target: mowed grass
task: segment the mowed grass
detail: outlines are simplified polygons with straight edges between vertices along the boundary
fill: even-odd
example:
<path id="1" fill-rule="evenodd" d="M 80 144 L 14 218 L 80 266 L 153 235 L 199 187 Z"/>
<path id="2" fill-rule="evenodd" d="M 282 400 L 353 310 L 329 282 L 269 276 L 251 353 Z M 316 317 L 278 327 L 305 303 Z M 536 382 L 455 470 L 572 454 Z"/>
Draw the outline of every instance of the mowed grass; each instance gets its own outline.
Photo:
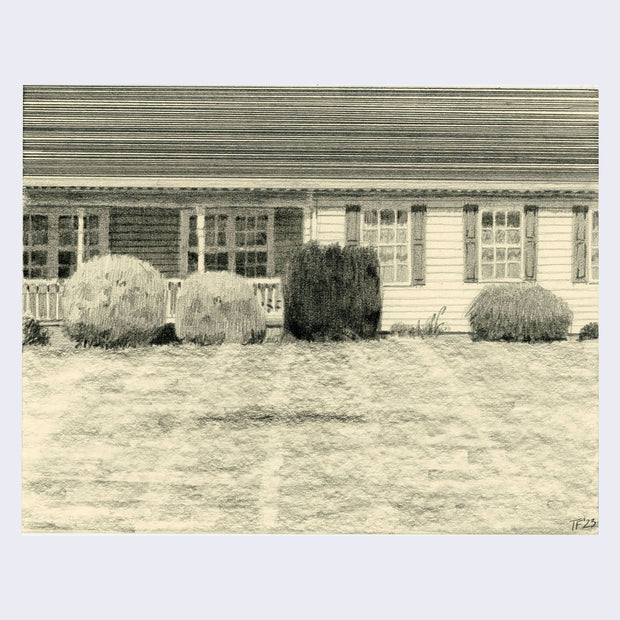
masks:
<path id="1" fill-rule="evenodd" d="M 445 336 L 432 340 L 390 338 L 382 341 L 322 344 L 301 343 L 211 347 L 167 346 L 118 351 L 31 347 L 24 350 L 23 467 L 23 527 L 25 531 L 371 533 L 571 533 L 571 519 L 598 518 L 598 469 L 597 430 L 598 351 L 596 342 L 539 344 L 474 343 L 464 336 Z"/>

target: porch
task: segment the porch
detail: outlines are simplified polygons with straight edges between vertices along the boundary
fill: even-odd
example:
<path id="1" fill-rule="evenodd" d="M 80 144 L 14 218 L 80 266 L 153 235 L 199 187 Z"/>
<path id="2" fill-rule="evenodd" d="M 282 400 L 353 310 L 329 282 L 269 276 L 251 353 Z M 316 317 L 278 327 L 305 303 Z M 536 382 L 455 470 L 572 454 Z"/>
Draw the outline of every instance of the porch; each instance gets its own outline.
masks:
<path id="1" fill-rule="evenodd" d="M 62 280 L 24 280 L 22 290 L 22 314 L 29 314 L 46 325 L 60 325 L 63 319 L 62 295 L 64 283 Z M 252 283 L 255 295 L 266 314 L 267 325 L 277 327 L 283 325 L 283 301 L 281 280 L 278 276 L 271 278 L 247 278 Z M 180 278 L 167 279 L 167 292 L 165 302 L 166 322 L 175 323 L 177 300 L 184 280 Z"/>

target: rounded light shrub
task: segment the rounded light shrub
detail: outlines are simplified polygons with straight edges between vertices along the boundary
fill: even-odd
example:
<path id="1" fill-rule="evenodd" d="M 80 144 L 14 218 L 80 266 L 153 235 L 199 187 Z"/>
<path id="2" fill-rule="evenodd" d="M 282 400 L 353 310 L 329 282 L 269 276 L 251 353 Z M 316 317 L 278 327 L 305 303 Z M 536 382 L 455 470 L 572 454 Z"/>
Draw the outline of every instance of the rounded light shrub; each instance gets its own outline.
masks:
<path id="1" fill-rule="evenodd" d="M 177 336 L 184 341 L 205 345 L 220 344 L 226 342 L 248 344 L 262 341 L 266 330 L 265 313 L 254 293 L 253 283 L 243 277 L 226 271 L 216 272 L 194 273 L 184 281 L 177 299 L 175 328 Z"/>
<path id="2" fill-rule="evenodd" d="M 352 246 L 343 248 L 338 245 L 321 246 L 313 242 L 302 247 L 293 254 L 289 264 L 284 291 L 284 319 L 285 329 L 297 338 L 312 341 L 338 340 L 375 337 L 380 323 L 382 303 L 379 262 L 376 250 L 372 248 Z"/>
<path id="3" fill-rule="evenodd" d="M 49 330 L 33 317 L 29 315 L 25 315 L 22 319 L 22 346 L 29 345 L 48 345 L 50 339 Z"/>
<path id="4" fill-rule="evenodd" d="M 567 338 L 572 319 L 572 313 L 567 303 L 556 295 L 536 284 L 522 283 L 491 285 L 484 288 L 473 301 L 467 313 L 475 340 L 528 342 L 562 340 Z"/>
<path id="5" fill-rule="evenodd" d="M 70 338 L 85 346 L 126 347 L 149 344 L 165 324 L 165 302 L 167 283 L 161 274 L 148 263 L 131 256 L 121 255 L 107 255 L 96 257 L 85 263 L 66 281 L 63 294 L 64 329 Z"/>

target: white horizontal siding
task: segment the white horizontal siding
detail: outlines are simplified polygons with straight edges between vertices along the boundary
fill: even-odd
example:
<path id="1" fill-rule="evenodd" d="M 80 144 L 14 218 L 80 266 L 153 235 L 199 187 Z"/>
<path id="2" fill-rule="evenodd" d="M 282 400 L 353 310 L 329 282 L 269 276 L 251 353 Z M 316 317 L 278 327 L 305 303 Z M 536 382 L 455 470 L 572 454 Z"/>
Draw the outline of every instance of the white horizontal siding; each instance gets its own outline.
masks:
<path id="1" fill-rule="evenodd" d="M 334 243 L 345 244 L 345 208 L 320 208 L 317 214 L 317 240 L 322 244 L 330 244 Z"/>
<path id="2" fill-rule="evenodd" d="M 383 290 L 383 304 L 382 329 L 389 330 L 393 323 L 400 322 L 415 326 L 419 320 L 423 323 L 445 304 L 447 310 L 442 317 L 450 331 L 469 331 L 469 324 L 466 313 L 471 302 L 485 283 L 463 283 L 463 223 L 462 208 L 428 208 L 426 223 L 426 285 L 417 287 L 405 286 L 385 286 Z M 598 285 L 572 284 L 572 204 L 565 209 L 539 209 L 538 232 L 538 282 L 564 299 L 570 306 L 574 316 L 571 332 L 576 333 L 586 323 L 598 320 Z M 317 236 L 320 243 L 345 243 L 345 209 L 323 208 L 318 211 L 317 224 Z"/>

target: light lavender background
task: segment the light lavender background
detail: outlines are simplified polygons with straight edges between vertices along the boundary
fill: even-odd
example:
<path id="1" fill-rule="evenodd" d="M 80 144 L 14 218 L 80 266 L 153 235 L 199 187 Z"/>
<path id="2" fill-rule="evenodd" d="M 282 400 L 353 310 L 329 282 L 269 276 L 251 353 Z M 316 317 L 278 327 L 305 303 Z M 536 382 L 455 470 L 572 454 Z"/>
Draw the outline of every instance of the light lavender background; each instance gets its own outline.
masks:
<path id="1" fill-rule="evenodd" d="M 410 3 L 337 4 L 333 1 L 295 5 L 285 2 L 207 4 L 110 2 L 92 7 L 76 2 L 10 4 L 2 39 L 4 72 L 2 105 L 3 235 L 2 251 L 5 288 L 1 314 L 6 333 L 3 350 L 2 501 L 1 519 L 4 592 L 0 612 L 6 618 L 230 618 L 361 618 L 610 618 L 618 611 L 612 588 L 617 579 L 618 505 L 618 463 L 617 334 L 613 333 L 618 312 L 616 237 L 619 221 L 617 196 L 612 193 L 619 177 L 618 136 L 617 22 L 612 4 L 592 2 L 588 4 L 526 2 L 504 5 L 490 3 L 436 4 L 423 8 Z M 25 83 L 124 84 L 404 85 L 449 86 L 598 86 L 601 90 L 601 185 L 603 253 L 600 316 L 602 326 L 600 438 L 601 528 L 599 537 L 201 536 L 21 535 L 19 322 L 21 166 L 21 85 Z"/>

